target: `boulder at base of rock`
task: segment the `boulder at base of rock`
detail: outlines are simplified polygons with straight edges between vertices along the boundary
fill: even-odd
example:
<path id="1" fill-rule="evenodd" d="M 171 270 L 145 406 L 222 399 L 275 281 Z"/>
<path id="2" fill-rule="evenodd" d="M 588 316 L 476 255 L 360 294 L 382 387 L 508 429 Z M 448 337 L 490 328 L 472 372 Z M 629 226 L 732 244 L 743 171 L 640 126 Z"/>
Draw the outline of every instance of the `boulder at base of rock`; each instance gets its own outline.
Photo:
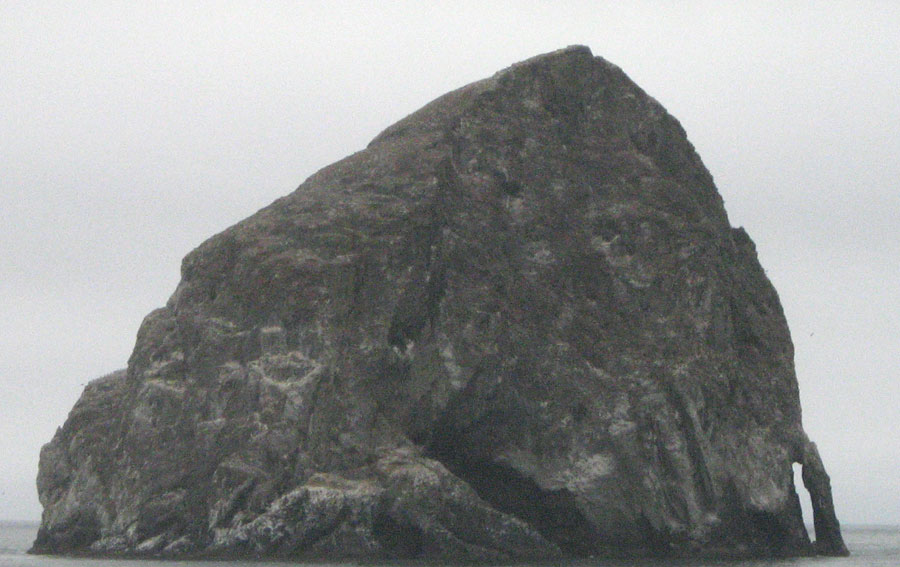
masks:
<path id="1" fill-rule="evenodd" d="M 356 559 L 502 560 L 599 556 L 783 556 L 846 553 L 832 505 L 828 478 L 817 451 L 804 435 L 789 331 L 776 293 L 758 262 L 753 244 L 743 229 L 731 227 L 713 181 L 676 120 L 613 65 L 580 46 L 530 59 L 442 97 L 384 131 L 366 149 L 316 173 L 294 192 L 202 244 L 184 259 L 180 283 L 166 306 L 145 317 L 127 369 L 91 383 L 54 439 L 42 449 L 38 487 L 44 513 L 34 552 L 115 555 Z M 800 463 L 814 503 L 817 543 L 808 540 L 793 480 L 792 464 Z"/>

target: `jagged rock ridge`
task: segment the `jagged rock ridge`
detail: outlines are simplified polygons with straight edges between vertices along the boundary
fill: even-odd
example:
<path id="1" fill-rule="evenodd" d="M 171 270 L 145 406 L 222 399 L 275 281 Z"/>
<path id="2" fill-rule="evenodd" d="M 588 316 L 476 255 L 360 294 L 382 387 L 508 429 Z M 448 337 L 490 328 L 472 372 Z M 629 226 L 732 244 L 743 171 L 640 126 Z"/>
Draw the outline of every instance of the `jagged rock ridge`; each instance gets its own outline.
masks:
<path id="1" fill-rule="evenodd" d="M 207 241 L 184 259 L 180 284 L 166 306 L 146 316 L 126 370 L 92 382 L 52 441 L 42 449 L 38 484 L 44 515 L 34 552 L 228 557 L 498 559 L 601 555 L 794 555 L 814 552 L 802 522 L 791 466 L 799 462 L 813 499 L 819 552 L 845 554 L 824 467 L 802 428 L 791 340 L 781 307 L 744 230 L 731 228 L 713 181 L 677 121 L 614 66 L 579 46 L 531 59 L 444 96 L 384 131 L 366 149 L 316 173 L 292 193 Z"/>

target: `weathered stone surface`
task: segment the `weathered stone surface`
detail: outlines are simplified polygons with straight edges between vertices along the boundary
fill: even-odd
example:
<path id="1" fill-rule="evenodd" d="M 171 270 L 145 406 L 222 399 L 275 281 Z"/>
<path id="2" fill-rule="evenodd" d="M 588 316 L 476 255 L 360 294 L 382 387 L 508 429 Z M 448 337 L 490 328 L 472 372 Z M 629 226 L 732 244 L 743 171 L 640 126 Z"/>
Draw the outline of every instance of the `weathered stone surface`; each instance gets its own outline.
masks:
<path id="1" fill-rule="evenodd" d="M 368 148 L 318 172 L 290 194 L 204 243 L 184 259 L 181 282 L 166 306 L 146 316 L 126 370 L 91 383 L 54 439 L 42 451 L 38 488 L 45 512 L 34 551 L 52 553 L 359 558 L 497 559 L 600 555 L 699 555 L 752 556 L 845 553 L 822 460 L 803 432 L 791 341 L 781 306 L 744 230 L 731 228 L 713 181 L 676 120 L 613 65 L 578 46 L 531 59 L 440 98 L 381 133 Z M 818 545 L 812 546 L 803 527 L 791 466 L 798 461 L 815 504 Z"/>

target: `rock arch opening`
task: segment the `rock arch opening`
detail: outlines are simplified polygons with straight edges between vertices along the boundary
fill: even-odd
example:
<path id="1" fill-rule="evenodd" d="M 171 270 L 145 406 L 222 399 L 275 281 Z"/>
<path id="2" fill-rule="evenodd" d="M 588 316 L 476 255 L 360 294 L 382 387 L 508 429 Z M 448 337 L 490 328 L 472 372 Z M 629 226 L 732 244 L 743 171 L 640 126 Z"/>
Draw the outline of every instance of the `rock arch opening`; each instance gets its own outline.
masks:
<path id="1" fill-rule="evenodd" d="M 792 463 L 794 488 L 799 500 L 802 516 L 802 522 L 811 541 L 815 539 L 813 520 L 812 497 L 802 481 L 802 466 L 799 462 Z"/>

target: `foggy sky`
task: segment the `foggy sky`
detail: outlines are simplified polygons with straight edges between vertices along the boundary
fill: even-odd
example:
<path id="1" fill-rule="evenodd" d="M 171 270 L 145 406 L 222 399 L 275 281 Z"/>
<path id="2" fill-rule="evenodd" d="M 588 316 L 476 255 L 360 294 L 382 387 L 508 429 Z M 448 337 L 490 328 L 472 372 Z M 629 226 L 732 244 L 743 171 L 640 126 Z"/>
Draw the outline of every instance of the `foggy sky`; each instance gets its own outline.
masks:
<path id="1" fill-rule="evenodd" d="M 205 239 L 286 194 L 316 170 L 361 148 L 384 128 L 438 96 L 530 56 L 580 43 L 616 64 L 679 119 L 715 179 L 733 226 L 744 226 L 755 241 L 762 264 L 778 290 L 793 333 L 805 428 L 816 443 L 831 475 L 838 516 L 845 523 L 900 523 L 900 380 L 900 190 L 900 2 L 646 2 L 490 2 L 456 2 L 375 2 L 229 3 L 0 2 L 0 519 L 39 519 L 35 483 L 39 449 L 63 421 L 88 380 L 125 366 L 143 315 L 164 303 L 178 282 L 180 259 Z"/>

